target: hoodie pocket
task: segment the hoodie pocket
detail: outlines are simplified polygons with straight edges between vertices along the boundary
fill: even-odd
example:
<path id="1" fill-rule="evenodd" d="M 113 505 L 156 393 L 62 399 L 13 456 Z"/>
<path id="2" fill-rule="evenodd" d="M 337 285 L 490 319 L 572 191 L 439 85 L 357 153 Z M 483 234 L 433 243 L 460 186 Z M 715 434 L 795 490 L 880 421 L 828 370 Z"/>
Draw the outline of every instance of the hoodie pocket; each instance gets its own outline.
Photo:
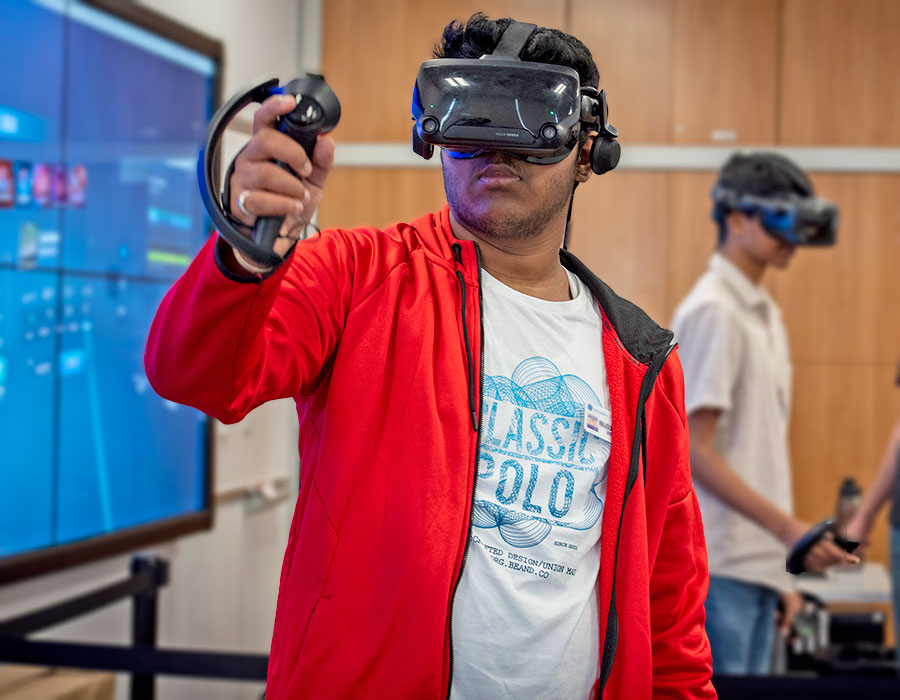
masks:
<path id="1" fill-rule="evenodd" d="M 302 514 L 298 514 L 300 522 L 295 534 L 289 541 L 284 574 L 278 601 L 269 669 L 269 685 L 277 678 L 286 682 L 290 688 L 290 678 L 295 671 L 305 643 L 310 621 L 325 589 L 338 540 L 336 531 L 327 516 L 324 505 L 316 489 L 312 488 Z M 278 681 L 277 687 L 285 687 Z"/>

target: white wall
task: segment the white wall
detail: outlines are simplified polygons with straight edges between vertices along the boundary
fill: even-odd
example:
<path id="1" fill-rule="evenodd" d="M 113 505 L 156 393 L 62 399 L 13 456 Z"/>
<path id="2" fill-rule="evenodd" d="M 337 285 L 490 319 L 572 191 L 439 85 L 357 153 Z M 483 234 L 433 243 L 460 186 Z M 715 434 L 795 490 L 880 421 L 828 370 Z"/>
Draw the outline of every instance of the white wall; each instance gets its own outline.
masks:
<path id="1" fill-rule="evenodd" d="M 260 408 L 237 426 L 216 426 L 215 491 L 220 495 L 213 529 L 151 550 L 171 562 L 171 584 L 162 590 L 159 641 L 161 647 L 268 653 L 281 562 L 292 511 L 297 478 L 296 417 L 291 402 L 280 402 Z M 144 5 L 223 42 L 225 48 L 224 97 L 262 76 L 274 75 L 286 80 L 298 73 L 300 62 L 306 70 L 316 68 L 320 3 L 285 0 L 141 0 Z M 122 578 L 128 570 L 130 556 L 126 555 L 0 589 L 0 619 L 56 602 Z M 116 644 L 129 643 L 130 603 L 124 602 L 39 635 L 48 638 Z M 157 683 L 158 697 L 170 700 L 213 698 L 228 700 L 259 698 L 264 685 L 160 678 Z M 289 479 L 288 498 L 260 510 L 248 509 L 243 499 L 235 496 L 243 487 L 272 479 Z M 246 137 L 229 132 L 223 147 L 224 155 L 229 159 Z M 118 676 L 117 698 L 128 698 L 127 676 Z"/>

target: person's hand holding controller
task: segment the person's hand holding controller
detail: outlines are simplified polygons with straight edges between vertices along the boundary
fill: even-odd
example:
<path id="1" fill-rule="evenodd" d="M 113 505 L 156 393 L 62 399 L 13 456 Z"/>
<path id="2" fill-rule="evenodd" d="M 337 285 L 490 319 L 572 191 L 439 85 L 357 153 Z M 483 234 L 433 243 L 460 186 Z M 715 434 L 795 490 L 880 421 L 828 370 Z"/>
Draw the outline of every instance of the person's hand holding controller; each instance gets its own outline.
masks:
<path id="1" fill-rule="evenodd" d="M 859 557 L 847 552 L 835 543 L 834 535 L 830 532 L 826 532 L 821 538 L 808 552 L 803 559 L 803 566 L 806 571 L 821 573 L 834 566 L 852 566 L 860 563 Z M 809 523 L 788 516 L 781 532 L 781 539 L 790 551 L 813 526 Z"/>
<path id="2" fill-rule="evenodd" d="M 311 160 L 298 142 L 277 130 L 278 118 L 291 112 L 296 106 L 296 99 L 290 95 L 275 95 L 265 100 L 254 115 L 253 136 L 236 158 L 230 182 L 231 199 L 229 205 L 233 216 L 252 228 L 259 217 L 284 217 L 284 222 L 274 245 L 274 252 L 283 258 L 300 237 L 319 206 L 325 182 L 334 160 L 334 140 L 328 135 L 319 135 Z M 270 271 L 232 250 L 235 254 L 234 261 L 244 271 L 259 273 Z M 303 180 L 299 179 L 276 164 L 276 160 L 289 165 Z M 251 229 L 243 232 L 250 238 Z"/>

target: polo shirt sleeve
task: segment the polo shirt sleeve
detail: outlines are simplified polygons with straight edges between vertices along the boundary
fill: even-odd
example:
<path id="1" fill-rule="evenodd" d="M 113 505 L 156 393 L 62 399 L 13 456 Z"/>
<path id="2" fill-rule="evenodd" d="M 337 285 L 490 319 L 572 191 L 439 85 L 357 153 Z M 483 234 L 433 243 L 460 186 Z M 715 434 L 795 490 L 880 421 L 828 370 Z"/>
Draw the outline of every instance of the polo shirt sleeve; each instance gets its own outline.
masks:
<path id="1" fill-rule="evenodd" d="M 703 408 L 727 411 L 732 408 L 735 389 L 739 380 L 744 344 L 742 330 L 730 310 L 718 304 L 711 303 L 696 307 L 677 317 L 673 323 L 676 341 L 679 345 L 679 354 L 683 368 L 685 381 L 685 406 L 687 414 Z"/>

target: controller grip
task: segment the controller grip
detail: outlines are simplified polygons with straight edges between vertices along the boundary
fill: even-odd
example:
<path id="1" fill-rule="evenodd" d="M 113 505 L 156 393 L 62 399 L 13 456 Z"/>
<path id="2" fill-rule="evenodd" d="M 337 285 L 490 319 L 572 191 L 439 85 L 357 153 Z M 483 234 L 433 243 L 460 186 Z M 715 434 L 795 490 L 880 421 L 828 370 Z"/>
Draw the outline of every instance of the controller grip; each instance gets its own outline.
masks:
<path id="1" fill-rule="evenodd" d="M 284 217 L 262 217 L 257 220 L 254 226 L 252 233 L 252 240 L 260 247 L 266 250 L 274 250 L 274 245 L 284 221 Z"/>
<path id="2" fill-rule="evenodd" d="M 284 221 L 284 217 L 260 217 L 253 228 L 252 239 L 256 244 L 266 250 L 272 250 Z M 295 127 L 290 129 L 281 129 L 301 145 L 309 158 L 311 158 L 318 134 L 318 128 L 299 128 Z M 287 164 L 279 161 L 274 162 L 278 166 L 299 179 L 302 178 Z"/>
<path id="3" fill-rule="evenodd" d="M 789 573 L 797 575 L 805 572 L 804 560 L 815 545 L 829 532 L 833 534 L 835 543 L 850 554 L 860 545 L 856 541 L 844 539 L 837 531 L 835 519 L 827 518 L 813 527 L 803 535 L 791 549 L 786 560 L 786 568 Z"/>
<path id="4" fill-rule="evenodd" d="M 296 142 L 302 146 L 308 158 L 311 160 L 319 132 L 317 128 L 294 128 L 290 129 L 284 129 L 285 133 L 293 138 Z"/>

